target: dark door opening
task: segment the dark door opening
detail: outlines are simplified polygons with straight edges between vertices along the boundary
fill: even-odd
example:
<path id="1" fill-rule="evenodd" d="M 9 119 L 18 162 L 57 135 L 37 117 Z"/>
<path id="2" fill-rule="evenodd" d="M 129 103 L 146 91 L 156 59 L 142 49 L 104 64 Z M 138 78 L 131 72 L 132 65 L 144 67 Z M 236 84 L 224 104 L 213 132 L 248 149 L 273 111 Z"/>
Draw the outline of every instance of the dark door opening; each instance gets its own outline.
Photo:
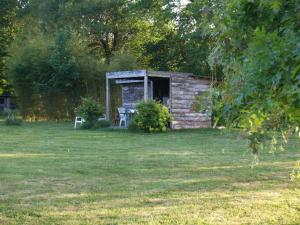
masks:
<path id="1" fill-rule="evenodd" d="M 153 99 L 160 102 L 166 106 L 169 107 L 170 91 L 170 79 L 168 78 L 154 78 L 152 79 L 153 85 Z"/>

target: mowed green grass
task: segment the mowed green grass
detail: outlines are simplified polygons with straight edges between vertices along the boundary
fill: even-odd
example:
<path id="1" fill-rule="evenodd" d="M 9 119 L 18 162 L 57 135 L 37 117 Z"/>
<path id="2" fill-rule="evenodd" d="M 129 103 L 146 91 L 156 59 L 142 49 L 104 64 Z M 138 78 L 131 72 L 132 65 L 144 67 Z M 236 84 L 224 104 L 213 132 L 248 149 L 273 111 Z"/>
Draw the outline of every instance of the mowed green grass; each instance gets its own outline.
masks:
<path id="1" fill-rule="evenodd" d="M 236 133 L 230 133 L 207 129 L 182 131 L 154 134 L 130 133 L 124 130 L 112 131 L 96 131 L 74 130 L 71 123 L 27 123 L 19 127 L 8 127 L 0 124 L 0 224 L 143 224 L 289 224 L 300 224 L 300 183 L 290 181 L 289 175 L 296 161 L 300 159 L 299 141 L 292 139 L 285 152 L 271 154 L 266 151 L 260 155 L 260 165 L 251 169 L 252 156 L 247 149 L 247 143 Z"/>

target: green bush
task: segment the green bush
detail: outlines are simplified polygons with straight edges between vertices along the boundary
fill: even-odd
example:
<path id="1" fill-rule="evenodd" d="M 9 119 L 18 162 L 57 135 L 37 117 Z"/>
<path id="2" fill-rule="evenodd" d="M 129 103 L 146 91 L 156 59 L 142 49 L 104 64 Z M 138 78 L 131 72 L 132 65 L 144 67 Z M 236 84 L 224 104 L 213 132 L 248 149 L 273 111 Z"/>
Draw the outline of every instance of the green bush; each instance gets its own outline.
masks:
<path id="1" fill-rule="evenodd" d="M 135 120 L 133 119 L 134 120 L 130 121 L 127 127 L 129 131 L 133 132 L 137 132 L 140 131 L 140 130 Z"/>
<path id="2" fill-rule="evenodd" d="M 84 118 L 85 120 L 82 127 L 87 129 L 94 128 L 97 126 L 98 118 L 104 114 L 104 108 L 94 100 L 90 98 L 82 98 L 82 101 L 79 107 L 76 109 L 76 113 Z"/>
<path id="3" fill-rule="evenodd" d="M 138 113 L 137 114 L 134 118 L 134 122 L 137 126 L 140 129 L 147 132 L 155 132 L 166 131 L 167 129 L 168 124 L 170 121 L 170 115 L 168 109 L 168 108 L 157 102 L 152 100 L 148 100 L 150 101 L 144 101 L 139 103 L 136 108 L 137 108 Z"/>
<path id="4" fill-rule="evenodd" d="M 96 127 L 97 128 L 107 128 L 111 126 L 111 122 L 108 120 L 99 120 L 98 122 L 97 120 Z"/>
<path id="5" fill-rule="evenodd" d="M 20 126 L 22 123 L 22 119 L 12 118 L 7 118 L 4 122 L 5 125 L 10 126 Z"/>
<path id="6" fill-rule="evenodd" d="M 10 57 L 7 57 L 7 78 L 13 87 L 15 93 L 18 97 L 17 99 L 18 106 L 23 118 L 33 120 L 42 120 L 46 119 L 53 120 L 63 120 L 70 119 L 70 115 L 74 115 L 74 110 L 78 105 L 81 96 L 98 96 L 99 92 L 103 94 L 105 89 L 103 88 L 105 84 L 104 73 L 107 69 L 106 64 L 98 59 L 90 50 L 86 43 L 84 38 L 67 28 L 58 29 L 57 31 L 50 34 L 39 29 L 38 27 L 34 26 L 33 30 L 29 29 L 25 33 L 30 35 L 18 35 L 10 47 Z"/>

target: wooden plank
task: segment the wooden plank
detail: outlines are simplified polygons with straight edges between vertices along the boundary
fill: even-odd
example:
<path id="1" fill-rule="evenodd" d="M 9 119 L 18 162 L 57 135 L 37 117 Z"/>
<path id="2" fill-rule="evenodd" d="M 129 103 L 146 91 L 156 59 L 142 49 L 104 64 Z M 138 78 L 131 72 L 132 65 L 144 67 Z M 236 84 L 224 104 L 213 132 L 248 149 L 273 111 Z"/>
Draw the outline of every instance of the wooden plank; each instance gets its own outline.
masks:
<path id="1" fill-rule="evenodd" d="M 193 104 L 193 102 L 192 102 L 181 103 L 175 102 L 177 100 L 173 100 L 173 108 L 176 109 L 183 108 L 187 108 L 191 109 Z"/>
<path id="2" fill-rule="evenodd" d="M 165 72 L 165 73 L 162 72 L 150 71 L 147 73 L 149 77 L 160 77 L 165 78 L 169 78 L 172 76 L 170 74 Z"/>
<path id="3" fill-rule="evenodd" d="M 190 108 L 185 108 L 187 109 L 181 108 L 175 108 L 173 106 L 171 111 L 172 115 L 175 113 L 187 113 L 191 111 Z"/>
<path id="4" fill-rule="evenodd" d="M 206 89 L 210 88 L 210 85 L 198 83 L 193 82 L 189 83 L 191 82 L 187 82 L 183 83 L 174 83 L 172 84 L 172 88 L 202 88 Z"/>
<path id="5" fill-rule="evenodd" d="M 193 93 L 201 91 L 204 92 L 204 91 L 208 91 L 209 87 L 210 86 L 202 85 L 200 86 L 193 86 L 177 87 L 172 87 L 174 93 L 182 91 L 186 92 Z"/>
<path id="6" fill-rule="evenodd" d="M 183 113 L 174 113 L 172 114 L 174 118 L 180 118 L 178 117 L 184 118 L 188 118 L 186 119 L 193 118 L 208 118 L 208 116 L 206 114 L 202 113 L 195 113 L 185 112 Z"/>
<path id="7" fill-rule="evenodd" d="M 179 108 L 185 109 L 189 109 L 191 112 L 193 108 L 193 103 L 180 104 L 176 103 L 173 102 L 173 108 L 176 109 L 181 109 Z"/>
<path id="8" fill-rule="evenodd" d="M 172 91 L 173 99 L 178 96 L 187 95 L 192 95 L 196 96 L 198 92 L 197 90 L 197 92 L 193 91 L 186 91 L 188 90 L 182 91 L 184 90 L 178 91 L 179 90 L 175 91 L 173 88 Z"/>
<path id="9" fill-rule="evenodd" d="M 141 80 L 137 80 L 129 79 L 131 80 L 127 79 L 118 79 L 117 81 L 116 79 L 116 84 L 124 84 L 137 83 L 141 83 L 145 81 Z"/>
<path id="10" fill-rule="evenodd" d="M 175 96 L 174 100 L 175 98 L 175 100 L 179 100 L 194 101 L 195 99 L 195 95 L 187 94 L 189 95 L 181 95 Z"/>
<path id="11" fill-rule="evenodd" d="M 173 102 L 173 106 L 171 107 L 173 107 L 173 111 L 177 109 L 178 109 L 181 110 L 179 109 L 188 110 L 190 113 L 192 110 L 192 106 L 190 105 L 182 105 L 174 104 Z"/>
<path id="12" fill-rule="evenodd" d="M 197 84 L 186 84 L 188 83 L 180 85 L 174 86 L 173 84 L 172 88 L 177 89 L 188 89 L 203 90 L 201 89 L 206 90 L 210 88 L 210 86 L 209 85 Z"/>
<path id="13" fill-rule="evenodd" d="M 191 80 L 187 79 L 187 80 L 182 79 L 182 80 L 179 81 L 179 80 L 174 81 L 172 84 L 173 86 L 182 85 L 183 83 L 194 84 L 205 85 L 210 86 L 210 83 L 206 82 L 208 81 L 196 80 Z"/>
<path id="14" fill-rule="evenodd" d="M 170 77 L 169 82 L 169 104 L 170 112 L 172 112 L 172 107 L 173 109 L 172 105 L 173 99 L 172 89 L 171 87 L 172 85 L 173 79 L 174 78 Z"/>
<path id="15" fill-rule="evenodd" d="M 106 76 L 106 117 L 108 121 L 110 118 L 110 89 L 109 84 L 109 80 Z"/>
<path id="16" fill-rule="evenodd" d="M 207 78 L 196 76 L 187 76 L 189 77 L 181 76 L 175 76 L 177 75 L 173 76 L 174 78 L 174 82 L 190 81 L 199 82 L 207 84 L 210 84 L 211 82 L 209 78 Z"/>
<path id="17" fill-rule="evenodd" d="M 199 125 L 172 125 L 172 129 L 174 130 L 185 129 L 192 129 L 207 128 L 211 128 L 211 125 L 209 124 L 203 124 Z"/>
<path id="18" fill-rule="evenodd" d="M 177 105 L 181 104 L 185 105 L 190 104 L 191 101 L 185 100 L 183 100 L 173 99 L 173 104 L 179 104 Z"/>
<path id="19" fill-rule="evenodd" d="M 195 101 L 195 99 L 184 99 L 177 97 L 173 99 L 173 103 L 180 105 L 180 104 L 187 105 L 192 105 Z M 182 101 L 184 102 L 181 102 Z"/>
<path id="20" fill-rule="evenodd" d="M 114 79 L 129 78 L 140 77 L 144 77 L 146 74 L 146 70 L 134 70 L 132 71 L 125 71 L 111 72 L 107 72 L 106 74 L 106 78 L 110 79 Z"/>
<path id="21" fill-rule="evenodd" d="M 148 78 L 147 74 L 145 74 L 144 79 L 144 100 L 147 101 L 148 99 Z"/>
<path id="22" fill-rule="evenodd" d="M 149 84 L 151 84 L 147 87 L 149 87 L 148 90 L 148 99 L 153 99 L 153 81 L 150 81 Z"/>
<path id="23" fill-rule="evenodd" d="M 198 119 L 209 118 L 206 114 L 202 113 L 193 113 L 187 112 L 189 113 L 175 113 L 171 114 L 173 115 L 173 118 L 186 118 L 187 120 L 190 119 L 194 119 L 194 118 Z"/>
<path id="24" fill-rule="evenodd" d="M 176 125 L 197 125 L 206 124 L 210 124 L 211 122 L 211 120 L 201 121 L 182 121 L 172 120 L 172 123 Z"/>
<path id="25" fill-rule="evenodd" d="M 183 122 L 202 122 L 209 121 L 212 120 L 208 117 L 189 117 L 191 118 L 185 117 L 173 117 L 174 119 L 174 121 Z"/>
<path id="26" fill-rule="evenodd" d="M 192 128 L 210 128 L 211 126 L 211 121 L 199 122 L 200 123 L 190 122 L 184 122 L 172 121 L 172 125 L 173 129 L 177 129 Z"/>
<path id="27" fill-rule="evenodd" d="M 203 113 L 199 112 L 187 112 L 189 113 L 185 113 L 183 114 L 188 117 L 203 116 L 207 116 Z M 182 115 L 182 113 L 176 114 L 177 113 L 173 114 L 176 116 L 177 115 Z"/>
<path id="28" fill-rule="evenodd" d="M 174 72 L 158 71 L 148 71 L 147 73 L 149 77 L 181 77 L 185 78 L 190 76 L 194 76 L 193 75 L 192 73 L 186 73 Z"/>

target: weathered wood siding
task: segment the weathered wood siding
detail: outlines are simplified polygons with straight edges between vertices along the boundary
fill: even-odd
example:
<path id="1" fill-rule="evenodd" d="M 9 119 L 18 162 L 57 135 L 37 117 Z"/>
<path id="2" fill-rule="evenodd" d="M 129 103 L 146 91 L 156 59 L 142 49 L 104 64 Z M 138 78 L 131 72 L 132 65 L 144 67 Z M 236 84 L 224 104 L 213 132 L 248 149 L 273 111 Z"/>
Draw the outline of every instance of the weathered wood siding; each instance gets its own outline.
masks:
<path id="1" fill-rule="evenodd" d="M 141 101 L 144 100 L 144 83 L 128 83 L 126 84 L 122 84 L 122 106 L 126 108 L 135 108 L 136 104 Z M 153 89 L 152 82 L 149 82 L 148 85 L 148 98 L 151 99 L 152 99 L 153 93 Z"/>
<path id="2" fill-rule="evenodd" d="M 144 98 L 144 87 L 143 83 L 134 83 L 130 84 L 126 84 L 122 85 L 122 106 L 126 108 L 134 108 L 136 104 Z"/>
<path id="3" fill-rule="evenodd" d="M 172 116 L 171 129 L 198 128 L 206 128 L 211 127 L 211 118 L 204 114 L 195 111 L 194 106 L 196 96 L 200 95 L 209 89 L 210 85 L 210 81 L 206 79 L 196 78 L 192 76 L 182 76 L 173 74 L 171 77 L 170 87 L 171 89 L 171 112 Z"/>

